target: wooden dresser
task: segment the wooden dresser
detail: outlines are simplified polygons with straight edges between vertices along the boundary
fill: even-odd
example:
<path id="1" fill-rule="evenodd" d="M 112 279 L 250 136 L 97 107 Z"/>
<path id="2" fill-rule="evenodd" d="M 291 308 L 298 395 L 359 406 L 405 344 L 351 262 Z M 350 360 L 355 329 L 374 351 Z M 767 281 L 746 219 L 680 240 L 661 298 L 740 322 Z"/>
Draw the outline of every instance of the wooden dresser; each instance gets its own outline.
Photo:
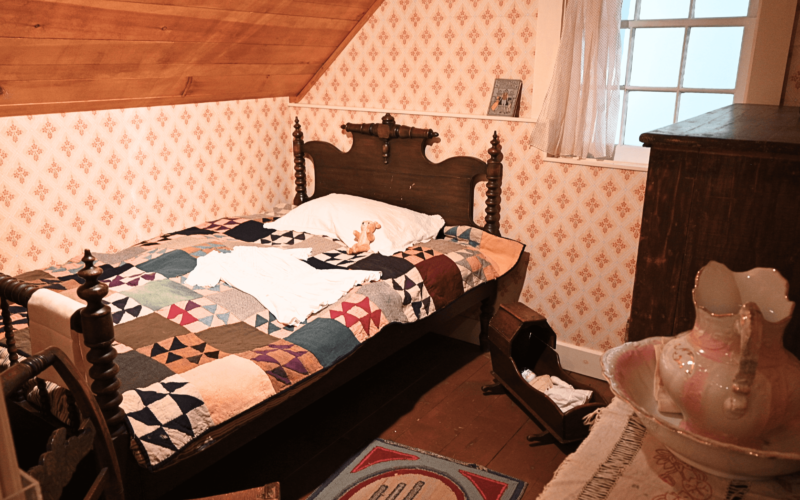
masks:
<path id="1" fill-rule="evenodd" d="M 628 337 L 629 341 L 654 336 L 670 336 L 691 329 L 695 317 L 691 293 L 697 271 L 710 260 L 720 261 L 736 272 L 758 267 L 774 267 L 791 282 L 789 298 L 800 305 L 800 108 L 759 105 L 735 104 L 643 135 L 639 139 L 651 149 Z M 796 307 L 794 316 L 786 331 L 784 342 L 788 349 L 800 358 L 800 307 Z"/>

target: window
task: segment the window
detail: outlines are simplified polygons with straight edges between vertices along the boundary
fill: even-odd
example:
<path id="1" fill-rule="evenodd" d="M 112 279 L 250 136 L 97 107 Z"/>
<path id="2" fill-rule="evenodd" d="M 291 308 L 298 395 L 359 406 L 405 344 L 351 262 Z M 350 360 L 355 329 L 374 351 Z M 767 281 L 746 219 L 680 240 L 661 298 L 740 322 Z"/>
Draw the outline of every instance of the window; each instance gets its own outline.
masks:
<path id="1" fill-rule="evenodd" d="M 744 90 L 749 69 L 749 52 L 755 26 L 758 0 L 624 0 L 620 35 L 622 44 L 621 81 L 621 106 L 618 144 L 624 146 L 642 146 L 639 137 L 642 133 L 693 117 L 736 102 L 743 102 Z"/>

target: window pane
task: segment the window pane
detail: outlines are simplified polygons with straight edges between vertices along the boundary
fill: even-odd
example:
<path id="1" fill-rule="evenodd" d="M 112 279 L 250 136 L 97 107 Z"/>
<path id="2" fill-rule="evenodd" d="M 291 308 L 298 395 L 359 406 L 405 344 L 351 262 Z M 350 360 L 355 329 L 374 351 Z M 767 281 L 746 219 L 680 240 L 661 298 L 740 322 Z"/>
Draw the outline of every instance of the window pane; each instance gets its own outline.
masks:
<path id="1" fill-rule="evenodd" d="M 677 87 L 685 28 L 640 28 L 634 30 L 632 70 L 630 84 L 634 86 Z"/>
<path id="2" fill-rule="evenodd" d="M 710 27 L 690 28 L 688 49 L 683 86 L 692 88 L 708 88 L 731 89 L 735 88 L 744 27 Z"/>
<path id="3" fill-rule="evenodd" d="M 639 19 L 688 19 L 690 0 L 641 0 L 641 7 Z"/>
<path id="4" fill-rule="evenodd" d="M 695 18 L 722 17 L 743 17 L 748 16 L 749 0 L 696 0 L 695 9 Z"/>
<path id="5" fill-rule="evenodd" d="M 624 144 L 639 146 L 643 144 L 638 140 L 641 134 L 673 123 L 676 100 L 676 94 L 671 92 L 657 92 L 631 91 L 628 95 L 627 115 Z"/>
<path id="6" fill-rule="evenodd" d="M 627 67 L 628 55 L 630 36 L 630 29 L 620 29 L 621 45 L 620 43 L 621 51 L 621 60 L 620 81 L 620 85 L 625 85 L 626 81 L 625 82 Z"/>
<path id="7" fill-rule="evenodd" d="M 678 119 L 680 121 L 686 120 L 728 105 L 733 104 L 733 94 L 692 93 L 682 93 L 680 97 L 680 103 Z"/>
<path id="8" fill-rule="evenodd" d="M 623 0 L 621 20 L 633 20 L 635 11 L 636 0 Z"/>

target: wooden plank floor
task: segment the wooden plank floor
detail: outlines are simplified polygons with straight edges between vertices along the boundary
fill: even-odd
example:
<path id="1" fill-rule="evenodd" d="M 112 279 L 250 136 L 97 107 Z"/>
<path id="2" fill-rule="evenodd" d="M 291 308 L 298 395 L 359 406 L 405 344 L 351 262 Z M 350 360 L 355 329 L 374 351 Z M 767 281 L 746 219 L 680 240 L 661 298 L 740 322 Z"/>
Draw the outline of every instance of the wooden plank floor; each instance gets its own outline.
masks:
<path id="1" fill-rule="evenodd" d="M 560 445 L 549 441 L 536 445 L 528 444 L 526 436 L 540 431 L 539 426 L 506 395 L 484 396 L 479 387 L 492 382 L 489 354 L 481 354 L 476 346 L 434 334 L 429 334 L 306 409 L 165 496 L 172 499 L 190 499 L 250 488 L 274 481 L 281 482 L 282 498 L 286 500 L 304 499 L 347 460 L 378 437 L 436 453 L 465 462 L 475 463 L 528 482 L 523 500 L 535 499 L 565 457 L 576 449 L 578 445 Z M 602 392 L 611 400 L 607 387 L 595 380 Z"/>

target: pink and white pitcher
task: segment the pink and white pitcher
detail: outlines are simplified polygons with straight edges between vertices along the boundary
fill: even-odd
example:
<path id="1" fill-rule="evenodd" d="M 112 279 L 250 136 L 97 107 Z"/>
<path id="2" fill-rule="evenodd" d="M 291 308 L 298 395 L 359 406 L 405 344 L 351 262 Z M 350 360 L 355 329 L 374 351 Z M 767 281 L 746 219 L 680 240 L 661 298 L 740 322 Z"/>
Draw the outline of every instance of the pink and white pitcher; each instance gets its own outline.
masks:
<path id="1" fill-rule="evenodd" d="M 683 415 L 682 426 L 692 432 L 721 441 L 758 449 L 766 447 L 774 435 L 793 429 L 800 434 L 800 361 L 783 347 L 783 334 L 795 304 L 787 299 L 788 283 L 775 269 L 758 268 L 736 274 L 722 264 L 712 261 L 698 272 L 693 293 L 696 317 L 693 329 L 669 340 L 662 348 L 658 368 L 664 390 Z"/>

